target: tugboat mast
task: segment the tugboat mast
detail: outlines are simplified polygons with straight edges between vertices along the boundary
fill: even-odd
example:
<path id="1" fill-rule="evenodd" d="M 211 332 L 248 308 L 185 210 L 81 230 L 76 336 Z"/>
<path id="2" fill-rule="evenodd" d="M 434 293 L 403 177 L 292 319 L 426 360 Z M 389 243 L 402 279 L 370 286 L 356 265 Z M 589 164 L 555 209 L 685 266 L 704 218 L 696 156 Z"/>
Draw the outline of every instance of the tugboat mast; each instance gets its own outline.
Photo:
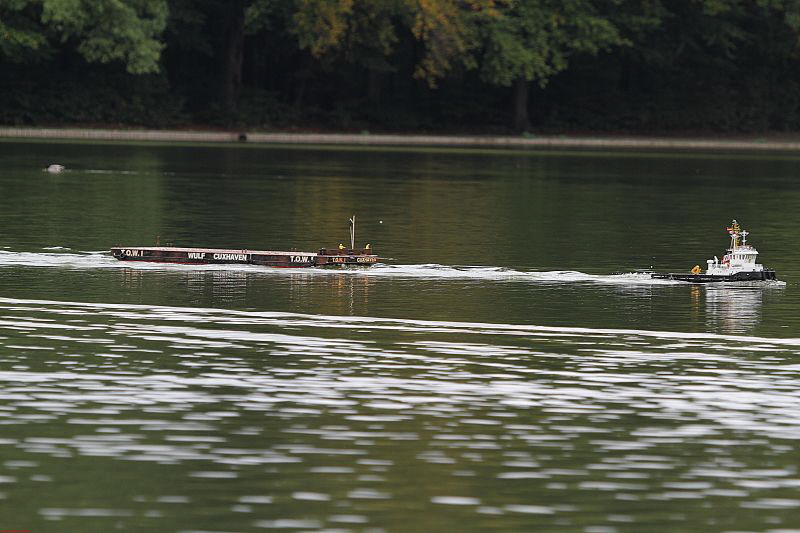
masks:
<path id="1" fill-rule="evenodd" d="M 741 228 L 736 219 L 733 219 L 731 227 L 727 228 L 729 233 L 731 236 L 731 243 L 730 250 L 733 251 L 738 247 L 738 243 L 739 237 L 741 233 Z"/>

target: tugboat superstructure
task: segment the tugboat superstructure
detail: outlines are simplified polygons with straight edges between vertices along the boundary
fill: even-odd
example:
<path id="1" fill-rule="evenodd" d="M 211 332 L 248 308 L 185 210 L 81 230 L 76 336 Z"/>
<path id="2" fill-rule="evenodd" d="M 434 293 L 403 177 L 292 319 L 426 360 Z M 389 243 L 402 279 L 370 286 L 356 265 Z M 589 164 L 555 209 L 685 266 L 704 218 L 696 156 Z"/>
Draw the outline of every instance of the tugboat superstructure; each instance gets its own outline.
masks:
<path id="1" fill-rule="evenodd" d="M 750 233 L 742 229 L 738 222 L 734 219 L 727 231 L 731 239 L 729 247 L 721 260 L 716 257 L 707 260 L 707 270 L 704 274 L 697 264 L 688 274 L 678 273 L 651 273 L 652 278 L 659 279 L 667 279 L 697 283 L 721 282 L 758 281 L 776 280 L 776 272 L 767 268 L 756 262 L 759 252 L 751 245 L 747 244 L 747 237 Z"/>

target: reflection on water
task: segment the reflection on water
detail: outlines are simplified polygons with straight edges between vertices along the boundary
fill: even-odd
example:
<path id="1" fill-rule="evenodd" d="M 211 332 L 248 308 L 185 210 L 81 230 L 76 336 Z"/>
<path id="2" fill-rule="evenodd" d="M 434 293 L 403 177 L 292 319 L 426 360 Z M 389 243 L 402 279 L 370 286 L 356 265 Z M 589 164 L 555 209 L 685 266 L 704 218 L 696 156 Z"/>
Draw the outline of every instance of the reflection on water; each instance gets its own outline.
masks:
<path id="1" fill-rule="evenodd" d="M 717 331 L 728 333 L 745 333 L 752 330 L 761 320 L 761 316 L 764 290 L 775 290 L 761 287 L 724 287 L 708 286 L 704 292 L 705 298 L 705 307 L 708 323 Z"/>
<path id="2" fill-rule="evenodd" d="M 653 279 L 647 274 L 634 273 L 603 275 L 561 270 L 551 271 L 523 270 L 492 266 L 451 266 L 436 264 L 377 264 L 369 267 L 288 269 L 266 267 L 254 265 L 230 264 L 186 265 L 166 263 L 119 261 L 106 252 L 21 252 L 3 249 L 0 253 L 0 267 L 53 267 L 69 269 L 122 269 L 128 271 L 160 271 L 198 273 L 214 273 L 220 280 L 242 278 L 246 274 L 293 278 L 299 280 L 305 280 L 312 276 L 335 276 L 339 278 L 346 276 L 377 278 L 444 280 L 469 280 L 493 282 L 552 284 L 598 284 L 631 287 L 629 286 L 669 285 L 680 283 L 674 281 Z"/>
<path id="3" fill-rule="evenodd" d="M 446 531 L 642 531 L 699 530 L 775 531 L 793 527 L 800 488 L 793 441 L 800 437 L 800 368 L 800 339 L 653 331 L 352 317 L 168 306 L 95 304 L 2 298 L 0 302 L 0 427 L 0 516 L 16 527 L 74 532 L 118 529 L 184 531 L 325 530 Z M 726 309 L 732 297 L 713 292 L 717 308 Z M 194 272 L 186 283 L 204 286 L 209 280 Z M 347 295 L 352 287 L 344 280 L 340 288 Z"/>
<path id="4" fill-rule="evenodd" d="M 796 290 L 732 290 L 609 273 L 655 265 L 664 270 L 684 269 L 719 246 L 718 222 L 742 218 L 757 229 L 764 261 L 791 283 L 800 274 L 790 226 L 800 204 L 796 157 L 579 153 L 266 149 L 250 146 L 178 147 L 0 142 L 0 219 L 0 527 L 73 533 L 118 531 L 210 532 L 309 531 L 390 533 L 396 531 L 545 531 L 576 533 L 787 532 L 797 528 L 800 486 L 795 443 L 800 436 L 800 320 Z M 356 212 L 361 235 L 392 260 L 368 270 L 294 271 L 243 266 L 180 266 L 120 263 L 101 251 L 112 245 L 170 241 L 193 246 L 315 249 L 347 238 L 346 219 Z M 56 176 L 40 172 L 44 162 L 62 160 L 73 171 Z"/>
<path id="5" fill-rule="evenodd" d="M 102 296 L 110 290 L 117 302 L 171 304 L 246 309 L 288 308 L 304 312 L 348 315 L 411 316 L 465 320 L 475 316 L 488 316 L 492 319 L 558 325 L 632 326 L 639 328 L 704 330 L 723 333 L 749 333 L 759 328 L 764 293 L 780 294 L 786 283 L 728 284 L 702 286 L 667 280 L 654 280 L 645 274 L 591 274 L 575 271 L 540 271 L 484 266 L 466 266 L 381 264 L 370 268 L 334 269 L 282 269 L 243 265 L 180 265 L 121 262 L 102 252 L 83 253 L 72 251 L 22 252 L 0 251 L 0 277 L 11 279 L 19 287 L 41 286 L 56 295 L 72 285 L 66 279 L 79 280 L 82 295 L 87 294 L 87 272 Z M 29 281 L 19 282 L 19 275 L 30 272 Z M 14 295 L 28 295 L 19 289 Z"/>

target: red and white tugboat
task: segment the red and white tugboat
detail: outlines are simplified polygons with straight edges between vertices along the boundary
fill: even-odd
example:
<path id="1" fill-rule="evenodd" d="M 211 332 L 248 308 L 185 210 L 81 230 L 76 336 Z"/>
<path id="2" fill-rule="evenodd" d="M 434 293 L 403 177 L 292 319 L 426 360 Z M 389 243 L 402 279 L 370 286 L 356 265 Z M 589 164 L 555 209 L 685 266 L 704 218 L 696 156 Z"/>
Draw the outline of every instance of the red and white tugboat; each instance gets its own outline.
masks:
<path id="1" fill-rule="evenodd" d="M 652 273 L 651 277 L 655 279 L 664 279 L 690 282 L 695 283 L 758 281 L 777 280 L 776 272 L 756 263 L 758 252 L 755 248 L 747 243 L 746 239 L 749 232 L 742 230 L 735 218 L 727 229 L 731 239 L 730 246 L 721 261 L 716 257 L 708 260 L 705 274 L 698 264 L 688 273 Z"/>
<path id="2" fill-rule="evenodd" d="M 367 243 L 364 248 L 355 249 L 355 214 L 350 220 L 350 249 L 339 243 L 338 249 L 329 249 L 323 248 L 316 252 L 280 251 L 170 247 L 140 247 L 122 246 L 112 247 L 110 251 L 113 257 L 119 260 L 128 261 L 155 262 L 185 264 L 250 264 L 267 266 L 292 268 L 317 267 L 369 266 L 379 262 L 379 257 L 373 253 L 371 246 Z"/>

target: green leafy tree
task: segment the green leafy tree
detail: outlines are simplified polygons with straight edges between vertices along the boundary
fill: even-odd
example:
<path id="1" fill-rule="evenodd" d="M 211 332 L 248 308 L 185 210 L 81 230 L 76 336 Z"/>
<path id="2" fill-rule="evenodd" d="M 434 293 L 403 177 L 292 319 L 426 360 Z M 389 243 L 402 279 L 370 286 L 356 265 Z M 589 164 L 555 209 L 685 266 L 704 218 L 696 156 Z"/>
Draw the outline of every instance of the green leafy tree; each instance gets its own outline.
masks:
<path id="1" fill-rule="evenodd" d="M 166 24 L 168 12 L 166 0 L 0 0 L 0 54 L 13 61 L 22 62 L 50 56 L 56 49 L 66 46 L 73 46 L 87 61 L 104 63 L 122 61 L 130 73 L 139 74 L 158 71 L 160 55 L 163 46 L 161 36 Z"/>
<path id="2" fill-rule="evenodd" d="M 36 6 L 31 5 L 27 0 L 0 0 L 0 55 L 15 62 L 22 62 L 44 56 L 47 48 L 47 40 L 40 22 L 40 9 Z"/>
<path id="3" fill-rule="evenodd" d="M 409 8 L 409 15 L 412 21 L 410 27 L 414 36 L 425 48 L 425 52 L 415 71 L 415 77 L 426 80 L 430 86 L 435 86 L 437 79 L 445 76 L 456 62 L 468 67 L 474 66 L 474 60 L 471 52 L 478 38 L 476 31 L 479 25 L 499 18 L 495 0 L 411 0 L 406 4 Z"/>
<path id="4" fill-rule="evenodd" d="M 578 53 L 596 54 L 613 46 L 630 44 L 613 21 L 610 8 L 617 2 L 605 2 L 594 0 L 544 0 L 535 2 L 516 0 L 499 10 L 500 16 L 487 20 L 482 29 L 482 46 L 478 54 L 482 78 L 490 84 L 508 87 L 513 86 L 514 127 L 520 131 L 528 128 L 528 98 L 529 86 L 533 81 L 543 88 L 551 77 L 567 68 L 571 56 Z"/>
<path id="5" fill-rule="evenodd" d="M 650 3 L 657 23 L 638 27 L 639 31 L 628 30 L 627 36 L 636 45 L 619 50 L 614 60 L 624 73 L 623 90 L 610 96 L 623 113 L 628 114 L 639 128 L 675 129 L 758 130 L 776 127 L 785 128 L 800 115 L 800 89 L 796 75 L 799 57 L 800 4 L 794 0 L 756 0 L 745 2 L 738 0 L 664 0 Z M 626 20 L 618 19 L 621 27 L 634 27 Z"/>
<path id="6" fill-rule="evenodd" d="M 296 37 L 299 47 L 306 50 L 329 70 L 336 64 L 350 65 L 366 73 L 366 91 L 368 100 L 375 105 L 380 99 L 380 79 L 382 75 L 396 71 L 398 67 L 390 58 L 399 40 L 397 18 L 401 13 L 402 1 L 392 0 L 336 0 L 328 2 L 316 0 L 300 0 L 294 13 L 292 30 Z"/>
<path id="7" fill-rule="evenodd" d="M 472 65 L 470 49 L 475 36 L 476 20 L 496 15 L 495 0 L 298 0 L 298 9 L 294 17 L 300 47 L 309 49 L 314 56 L 321 57 L 328 53 L 344 50 L 350 57 L 365 63 L 379 64 L 378 58 L 386 58 L 391 54 L 404 33 L 410 34 L 422 50 L 413 72 L 415 78 L 423 80 L 433 87 L 457 64 Z M 358 50 L 360 55 L 353 55 Z"/>

